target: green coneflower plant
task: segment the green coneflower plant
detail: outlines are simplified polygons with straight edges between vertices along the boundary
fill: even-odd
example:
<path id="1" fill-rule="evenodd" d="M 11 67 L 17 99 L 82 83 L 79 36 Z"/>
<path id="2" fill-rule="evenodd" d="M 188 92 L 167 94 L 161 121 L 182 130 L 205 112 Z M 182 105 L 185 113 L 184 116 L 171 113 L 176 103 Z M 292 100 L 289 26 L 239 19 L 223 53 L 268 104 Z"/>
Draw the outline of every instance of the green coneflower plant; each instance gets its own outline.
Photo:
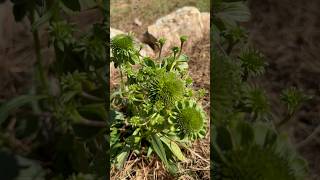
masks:
<path id="1" fill-rule="evenodd" d="M 166 57 L 161 56 L 162 48 L 165 42 L 165 38 L 161 38 L 158 43 L 161 50 L 158 56 L 154 59 L 150 57 L 144 57 L 139 54 L 140 46 L 135 43 L 131 35 L 122 34 L 114 37 L 111 41 L 112 60 L 123 74 L 120 88 L 112 94 L 112 111 L 118 115 L 113 117 L 111 125 L 111 153 L 112 165 L 118 168 L 122 168 L 125 164 L 130 155 L 141 156 L 145 155 L 149 157 L 154 153 L 159 157 L 167 169 L 172 173 L 177 172 L 177 162 L 186 160 L 182 149 L 188 147 L 192 141 L 204 137 L 206 133 L 207 121 L 206 115 L 201 104 L 201 99 L 195 95 L 196 93 L 192 86 L 192 79 L 188 72 L 188 57 L 182 53 L 183 44 L 188 39 L 182 35 L 180 47 L 173 47 L 171 54 Z"/>

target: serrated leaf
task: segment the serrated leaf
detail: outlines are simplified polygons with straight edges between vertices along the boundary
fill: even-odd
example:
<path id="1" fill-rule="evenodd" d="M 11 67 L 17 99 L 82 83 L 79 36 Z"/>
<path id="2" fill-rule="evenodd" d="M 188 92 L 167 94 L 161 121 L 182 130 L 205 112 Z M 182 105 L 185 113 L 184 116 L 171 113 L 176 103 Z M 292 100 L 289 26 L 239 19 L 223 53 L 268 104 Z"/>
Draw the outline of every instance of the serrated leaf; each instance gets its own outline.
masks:
<path id="1" fill-rule="evenodd" d="M 52 6 L 50 10 L 48 11 L 42 16 L 38 19 L 32 24 L 31 31 L 34 31 L 40 27 L 40 26 L 49 21 L 49 20 L 54 14 L 58 6 L 57 5 L 53 5 L 55 6 Z"/>
<path id="2" fill-rule="evenodd" d="M 160 138 L 168 147 L 175 156 L 181 161 L 185 161 L 186 159 L 186 158 L 181 151 L 180 147 L 173 141 L 168 138 L 164 136 Z"/>
<path id="3" fill-rule="evenodd" d="M 227 25 L 231 26 L 235 26 L 237 22 L 245 22 L 249 20 L 250 16 L 250 12 L 248 8 L 245 4 L 244 2 L 231 2 L 229 3 L 221 3 L 221 8 L 217 14 L 215 15 L 218 17 Z"/>

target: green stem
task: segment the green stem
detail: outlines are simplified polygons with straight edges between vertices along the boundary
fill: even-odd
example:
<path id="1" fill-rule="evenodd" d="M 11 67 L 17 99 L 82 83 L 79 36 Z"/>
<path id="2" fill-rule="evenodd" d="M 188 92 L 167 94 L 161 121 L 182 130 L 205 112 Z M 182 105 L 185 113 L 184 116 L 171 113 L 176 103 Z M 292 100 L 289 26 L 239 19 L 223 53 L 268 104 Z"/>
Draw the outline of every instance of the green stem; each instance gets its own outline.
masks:
<path id="1" fill-rule="evenodd" d="M 296 109 L 295 111 L 292 112 L 294 113 L 288 113 L 288 115 L 281 121 L 276 125 L 277 129 L 279 129 L 286 124 L 291 121 L 296 113 Z"/>
<path id="2" fill-rule="evenodd" d="M 124 82 L 122 68 L 120 64 L 119 68 L 120 72 L 121 83 L 120 81 L 120 88 L 121 94 L 120 94 L 122 98 L 122 94 L 124 89 Z"/>
<path id="3" fill-rule="evenodd" d="M 158 58 L 160 61 L 162 51 L 162 47 L 161 45 L 159 53 Z"/>
<path id="4" fill-rule="evenodd" d="M 39 35 L 38 30 L 34 30 L 32 33 L 33 37 L 35 54 L 36 54 L 36 76 L 39 83 L 40 84 L 39 91 L 43 93 L 44 94 L 48 94 L 48 88 L 47 81 L 44 70 L 43 66 L 43 62 L 41 53 L 41 49 Z M 30 16 L 29 17 L 30 23 L 33 24 L 35 20 L 35 16 L 33 11 L 32 11 Z"/>
<path id="5" fill-rule="evenodd" d="M 171 72 L 176 64 L 176 61 L 174 61 L 171 66 L 170 69 Z"/>
<path id="6" fill-rule="evenodd" d="M 178 55 L 177 58 L 178 60 L 182 52 L 183 46 L 184 43 L 182 41 L 180 45 L 180 50 Z"/>
<path id="7" fill-rule="evenodd" d="M 97 97 L 85 92 L 83 92 L 82 91 L 81 96 L 89 100 L 96 101 L 103 101 L 103 99 Z"/>

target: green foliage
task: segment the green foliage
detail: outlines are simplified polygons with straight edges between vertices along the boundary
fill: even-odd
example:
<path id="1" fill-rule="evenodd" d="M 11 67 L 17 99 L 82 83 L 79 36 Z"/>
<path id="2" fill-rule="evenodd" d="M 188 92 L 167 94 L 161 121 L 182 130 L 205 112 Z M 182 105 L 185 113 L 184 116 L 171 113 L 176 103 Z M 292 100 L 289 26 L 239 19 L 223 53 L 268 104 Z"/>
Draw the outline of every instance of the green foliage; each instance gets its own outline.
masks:
<path id="1" fill-rule="evenodd" d="M 284 90 L 279 101 L 282 101 L 287 106 L 288 112 L 282 119 L 273 116 L 268 97 L 266 92 L 255 83 L 259 77 L 264 74 L 267 63 L 265 62 L 263 54 L 249 44 L 247 32 L 241 27 L 240 23 L 248 20 L 250 12 L 243 1 L 237 0 L 228 1 L 221 0 L 219 1 L 214 1 L 213 27 L 212 46 L 211 82 L 212 86 L 211 101 L 212 102 L 211 111 L 212 116 L 211 133 L 212 166 L 211 172 L 216 179 L 270 180 L 277 179 L 285 180 L 288 179 L 306 179 L 308 170 L 305 160 L 297 153 L 295 148 L 290 143 L 284 132 L 281 132 L 279 127 L 287 123 L 293 118 L 294 114 L 302 104 L 309 97 L 294 88 Z"/>
<path id="2" fill-rule="evenodd" d="M 268 114 L 270 111 L 270 109 L 267 95 L 266 94 L 263 89 L 256 87 L 248 87 L 247 86 L 245 95 L 242 101 L 245 112 L 246 111 L 250 113 L 252 113 L 254 119 L 252 120 L 260 120 L 260 121 L 264 120 L 268 120 Z"/>
<path id="3" fill-rule="evenodd" d="M 138 57 L 138 51 L 135 49 L 132 35 L 126 35 L 120 34 L 116 36 L 111 40 L 112 55 L 113 53 L 112 60 L 115 64 L 115 67 L 128 64 L 135 64 Z"/>
<path id="4" fill-rule="evenodd" d="M 241 61 L 242 68 L 244 69 L 245 76 L 249 76 L 250 75 L 254 76 L 258 76 L 263 74 L 265 70 L 265 66 L 268 64 L 264 61 L 264 58 L 262 54 L 257 50 L 252 48 L 247 48 L 243 50 L 239 56 L 239 58 Z"/>
<path id="5" fill-rule="evenodd" d="M 25 18 L 29 20 L 34 41 L 34 50 L 36 54 L 35 73 L 35 81 L 32 85 L 33 89 L 27 94 L 16 97 L 0 106 L 0 152 L 4 151 L 13 150 L 11 157 L 16 159 L 16 165 L 12 164 L 13 168 L 12 177 L 18 179 L 26 179 L 26 177 L 33 179 L 80 179 L 104 179 L 106 175 L 106 155 L 108 139 L 105 135 L 107 131 L 107 113 L 104 100 L 107 75 L 106 70 L 106 58 L 107 54 L 106 43 L 108 36 L 105 21 L 92 24 L 89 30 L 83 31 L 73 22 L 64 20 L 69 18 L 76 11 L 85 10 L 85 8 L 98 8 L 104 12 L 106 8 L 101 6 L 102 1 L 89 1 L 85 3 L 81 0 L 60 0 L 56 1 L 44 0 L 12 0 L 15 19 L 19 21 Z M 41 41 L 38 30 L 48 24 L 49 47 L 54 53 L 54 63 L 47 68 L 42 65 L 46 57 L 42 57 Z M 1 165 L 6 162 L 1 161 Z"/>
<path id="6" fill-rule="evenodd" d="M 174 105 L 176 101 L 178 101 L 183 98 L 184 90 L 185 85 L 184 84 L 183 80 L 180 79 L 175 73 L 171 72 L 166 72 L 162 70 L 154 72 L 156 73 L 156 74 L 153 81 L 151 82 L 150 86 L 150 90 L 149 97 L 152 102 L 157 103 L 157 102 L 161 103 L 165 106 L 167 107 L 172 106 Z"/>
<path id="7" fill-rule="evenodd" d="M 166 57 L 161 57 L 161 53 L 157 59 L 147 57 L 143 57 L 139 54 L 138 45 L 134 43 L 131 35 L 119 35 L 112 39 L 111 48 L 113 56 L 112 59 L 122 73 L 120 87 L 112 94 L 112 108 L 117 114 L 121 114 L 121 118 L 114 117 L 111 126 L 111 153 L 112 162 L 116 167 L 122 168 L 130 154 L 134 154 L 137 156 L 147 155 L 149 157 L 154 152 L 162 161 L 167 168 L 172 173 L 177 173 L 176 161 L 182 161 L 187 160 L 180 148 L 186 145 L 194 140 L 205 136 L 206 121 L 206 117 L 199 101 L 201 96 L 197 97 L 192 87 L 192 80 L 188 73 L 187 55 L 182 54 L 181 48 L 175 47 L 172 48 L 172 54 Z M 161 48 L 165 42 L 165 39 L 162 38 L 158 41 Z M 181 47 L 187 39 L 184 35 L 181 39 Z"/>
<path id="8" fill-rule="evenodd" d="M 294 148 L 289 144 L 286 136 L 282 134 L 279 135 L 266 124 L 256 123 L 251 124 L 240 121 L 236 121 L 227 128 L 221 128 L 217 129 L 217 138 L 223 138 L 224 142 L 218 141 L 216 145 L 213 148 L 213 153 L 217 154 L 213 160 L 219 164 L 215 171 L 215 179 L 233 179 L 264 180 L 279 179 L 283 180 L 290 179 L 304 179 L 306 175 L 307 169 L 306 161 L 301 158 L 296 152 Z"/>
<path id="9" fill-rule="evenodd" d="M 206 122 L 204 121 L 205 119 L 205 115 L 201 107 L 198 106 L 194 101 L 186 100 L 187 101 L 178 102 L 174 109 L 173 110 L 173 122 L 177 123 L 177 129 L 180 131 L 179 134 L 180 137 L 187 137 L 192 140 L 199 138 L 203 138 L 205 135 L 205 129 L 204 129 Z"/>
<path id="10" fill-rule="evenodd" d="M 287 106 L 287 107 L 289 114 L 293 114 L 301 105 L 303 102 L 311 98 L 310 96 L 305 95 L 302 91 L 295 88 L 296 87 L 290 87 L 292 88 L 285 89 L 282 93 L 280 98 L 284 104 L 285 103 Z"/>

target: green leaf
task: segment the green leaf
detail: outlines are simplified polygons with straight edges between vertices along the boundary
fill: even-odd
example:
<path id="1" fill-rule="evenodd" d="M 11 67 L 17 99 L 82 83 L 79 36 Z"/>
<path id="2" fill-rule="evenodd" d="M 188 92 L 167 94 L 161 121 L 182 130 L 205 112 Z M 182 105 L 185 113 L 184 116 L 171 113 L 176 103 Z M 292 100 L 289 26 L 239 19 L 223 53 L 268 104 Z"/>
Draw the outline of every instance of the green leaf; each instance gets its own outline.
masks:
<path id="1" fill-rule="evenodd" d="M 68 8 L 74 11 L 80 11 L 81 9 L 81 8 L 79 0 L 62 0 L 62 3 Z"/>
<path id="2" fill-rule="evenodd" d="M 229 3 L 221 3 L 221 10 L 215 15 L 218 17 L 227 25 L 231 26 L 235 26 L 237 22 L 244 22 L 248 21 L 250 16 L 250 12 L 248 8 L 245 4 L 244 2 L 233 2 Z"/>
<path id="3" fill-rule="evenodd" d="M 261 146 L 265 145 L 264 144 L 264 140 L 265 141 L 268 130 L 267 126 L 265 124 L 261 123 L 258 123 L 254 125 L 255 142 L 255 143 Z"/>
<path id="4" fill-rule="evenodd" d="M 109 113 L 108 117 L 109 117 L 107 122 L 111 124 L 118 122 L 124 121 L 125 119 L 123 113 L 122 113 L 118 111 L 113 110 L 109 111 Z"/>
<path id="5" fill-rule="evenodd" d="M 188 62 L 189 61 L 189 57 L 187 55 L 183 54 L 181 54 L 178 59 L 179 62 Z"/>
<path id="6" fill-rule="evenodd" d="M 38 19 L 32 24 L 31 31 L 34 31 L 40 27 L 40 26 L 49 21 L 49 19 L 53 16 L 57 9 L 58 8 L 57 3 L 51 7 L 49 11 L 48 11 L 42 16 Z"/>
<path id="7" fill-rule="evenodd" d="M 59 102 L 66 103 L 70 101 L 70 100 L 76 96 L 79 92 L 77 91 L 69 91 L 61 95 L 61 101 Z"/>
<path id="8" fill-rule="evenodd" d="M 98 5 L 97 4 L 95 0 L 79 0 L 81 8 L 81 9 L 85 10 L 83 9 L 89 9 L 94 7 Z"/>
<path id="9" fill-rule="evenodd" d="M 247 145 L 251 144 L 254 138 L 254 131 L 252 127 L 246 122 L 240 122 L 239 124 L 238 122 L 237 130 L 240 134 L 239 138 L 240 137 L 241 137 L 240 141 L 241 145 Z"/>
<path id="10" fill-rule="evenodd" d="M 135 136 L 138 134 L 141 129 L 142 128 L 137 128 L 133 133 L 132 135 Z"/>
<path id="11" fill-rule="evenodd" d="M 145 65 L 150 67 L 155 68 L 155 64 L 153 60 L 152 59 L 147 57 L 148 58 L 144 58 L 144 61 Z"/>
<path id="12" fill-rule="evenodd" d="M 38 180 L 44 180 L 45 178 L 45 173 L 44 169 L 42 169 L 41 165 L 35 161 L 19 156 L 16 156 L 17 159 L 20 167 L 21 167 L 21 170 L 19 172 L 19 176 L 15 179 L 18 180 L 23 180 L 27 179 Z"/>
<path id="13" fill-rule="evenodd" d="M 168 138 L 164 136 L 160 138 L 168 147 L 177 158 L 181 161 L 185 161 L 186 159 L 186 158 L 181 151 L 180 147 L 173 141 Z"/>
<path id="14" fill-rule="evenodd" d="M 97 103 L 93 104 L 89 104 L 82 106 L 78 109 L 79 113 L 83 116 L 90 119 L 92 118 L 93 119 L 106 120 L 108 115 L 107 116 L 107 112 L 105 108 L 105 104 L 103 103 Z"/>
<path id="15" fill-rule="evenodd" d="M 152 147 L 153 149 L 164 163 L 168 168 L 168 166 L 169 165 L 166 155 L 165 150 L 162 143 L 160 139 L 157 134 L 152 134 L 151 137 L 151 141 Z"/>
<path id="16" fill-rule="evenodd" d="M 23 96 L 19 96 L 15 98 L 14 98 L 8 102 L 4 104 L 0 107 L 0 124 L 4 121 L 6 120 L 9 115 L 9 112 L 18 108 L 26 104 L 30 103 L 34 101 L 37 101 L 46 97 L 46 96 L 41 95 L 37 96 L 33 95 L 21 95 Z"/>
<path id="17" fill-rule="evenodd" d="M 148 148 L 147 157 L 151 157 L 150 156 L 153 151 L 152 147 L 150 147 Z"/>
<path id="18" fill-rule="evenodd" d="M 124 165 L 128 157 L 130 149 L 131 148 L 127 145 L 128 146 L 124 147 L 120 154 L 117 155 L 116 160 L 116 167 L 119 169 L 123 168 Z"/>

